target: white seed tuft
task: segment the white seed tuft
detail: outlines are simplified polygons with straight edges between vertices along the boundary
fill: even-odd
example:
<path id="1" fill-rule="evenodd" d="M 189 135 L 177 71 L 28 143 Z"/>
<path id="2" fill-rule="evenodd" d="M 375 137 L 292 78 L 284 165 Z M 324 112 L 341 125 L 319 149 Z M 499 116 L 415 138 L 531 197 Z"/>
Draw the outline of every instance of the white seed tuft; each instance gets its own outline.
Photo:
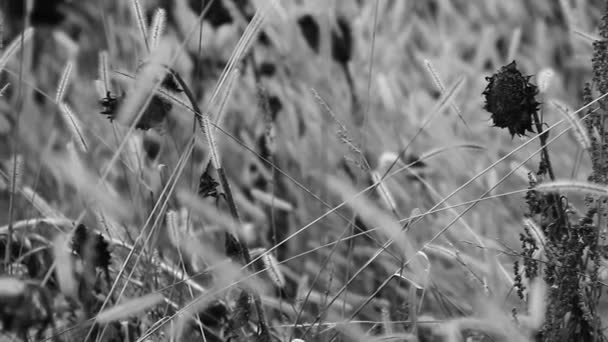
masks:
<path id="1" fill-rule="evenodd" d="M 12 185 L 15 184 L 15 188 L 19 187 L 22 183 L 23 167 L 24 162 L 23 161 L 23 157 L 20 155 L 16 155 L 11 157 L 7 164 L 7 171 L 10 178 L 8 185 L 12 190 Z"/>
<path id="2" fill-rule="evenodd" d="M 538 88 L 540 93 L 544 93 L 547 91 L 551 84 L 551 82 L 554 76 L 554 72 L 553 69 L 549 68 L 545 68 L 540 71 L 538 75 Z"/>
<path id="3" fill-rule="evenodd" d="M 111 92 L 111 87 L 110 83 L 108 55 L 107 51 L 103 51 L 99 53 L 99 79 L 101 80 L 104 90 L 101 98 L 105 97 L 107 92 Z"/>
<path id="4" fill-rule="evenodd" d="M 70 60 L 66 65 L 62 73 L 62 75 L 58 84 L 55 101 L 60 104 L 63 100 L 68 84 L 73 66 L 73 64 Z"/>
<path id="5" fill-rule="evenodd" d="M 180 236 L 181 236 L 179 228 L 178 216 L 177 212 L 173 210 L 169 210 L 166 214 L 167 227 L 169 231 L 169 235 L 172 242 L 175 246 L 179 246 Z"/>
<path id="6" fill-rule="evenodd" d="M 264 248 L 256 252 L 261 254 L 261 260 L 268 274 L 274 285 L 280 288 L 284 287 L 286 282 L 283 274 L 279 267 L 279 264 L 276 258 L 272 254 L 267 252 Z"/>
<path id="7" fill-rule="evenodd" d="M 538 245 L 543 246 L 544 246 L 545 242 L 545 237 L 543 233 L 541 228 L 530 218 L 525 218 L 524 221 L 525 226 L 532 232 L 533 237 Z"/>
<path id="8" fill-rule="evenodd" d="M 4 51 L 0 59 L 0 70 L 3 70 L 10 59 L 18 50 L 21 46 L 23 42 L 23 44 L 27 43 L 31 38 L 33 34 L 34 29 L 30 27 L 25 30 L 22 34 L 14 39 Z"/>
<path id="9" fill-rule="evenodd" d="M 97 80 L 94 81 L 96 91 L 99 99 L 102 99 L 106 97 L 106 91 L 102 80 L 97 79 Z"/>
<path id="10" fill-rule="evenodd" d="M 148 43 L 147 34 L 146 32 L 147 26 L 145 22 L 143 12 L 140 4 L 138 0 L 132 0 L 132 7 L 139 30 L 147 50 L 150 51 L 150 49 Z"/>
<path id="11" fill-rule="evenodd" d="M 587 150 L 591 148 L 591 141 L 587 132 L 582 123 L 580 119 L 576 117 L 573 111 L 568 109 L 565 105 L 555 100 L 551 102 L 560 112 L 564 117 L 570 124 L 574 130 L 574 132 L 576 139 L 583 149 Z"/>
<path id="12" fill-rule="evenodd" d="M 164 32 L 166 19 L 166 13 L 164 9 L 160 8 L 161 9 L 157 9 L 154 15 L 152 25 L 150 29 L 150 49 L 153 50 L 158 47 L 161 38 Z"/>
<path id="13" fill-rule="evenodd" d="M 81 150 L 85 152 L 88 150 L 86 140 L 82 133 L 80 122 L 71 109 L 66 103 L 60 103 L 60 109 L 63 118 L 68 128 L 71 132 L 74 140 Z"/>
<path id="14" fill-rule="evenodd" d="M 608 196 L 608 187 L 593 183 L 588 182 L 565 180 L 556 181 L 540 184 L 535 187 L 534 190 L 542 192 L 563 191 L 567 191 L 576 192 L 601 196 Z"/>
<path id="15" fill-rule="evenodd" d="M 264 204 L 272 207 L 276 209 L 285 211 L 289 212 L 293 211 L 293 205 L 285 200 L 281 199 L 270 193 L 259 190 L 254 188 L 251 192 L 252 197 Z"/>

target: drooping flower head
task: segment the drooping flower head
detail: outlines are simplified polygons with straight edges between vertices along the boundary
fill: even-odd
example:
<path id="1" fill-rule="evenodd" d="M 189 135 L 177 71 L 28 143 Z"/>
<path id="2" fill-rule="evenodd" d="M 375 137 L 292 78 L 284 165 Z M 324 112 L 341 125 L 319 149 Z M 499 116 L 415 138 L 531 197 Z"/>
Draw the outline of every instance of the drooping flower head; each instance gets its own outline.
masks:
<path id="1" fill-rule="evenodd" d="M 533 120 L 533 116 L 538 110 L 540 103 L 536 101 L 535 97 L 538 92 L 537 87 L 529 82 L 530 76 L 523 76 L 517 68 L 515 60 L 509 64 L 503 67 L 496 73 L 490 77 L 485 78 L 489 82 L 483 93 L 486 101 L 484 107 L 485 110 L 491 113 L 494 126 L 502 128 L 508 128 L 512 138 L 515 134 L 522 136 L 528 131 L 534 133 L 532 126 Z"/>
<path id="2" fill-rule="evenodd" d="M 160 126 L 165 119 L 172 108 L 172 103 L 167 99 L 159 95 L 155 94 L 151 99 L 137 123 L 136 122 L 135 128 L 147 131 L 151 128 Z M 98 101 L 102 108 L 101 114 L 105 114 L 111 122 L 115 119 L 120 106 L 126 97 L 125 91 L 121 96 L 117 96 L 108 91 L 105 96 Z M 177 82 L 175 72 L 168 68 L 162 76 L 161 87 L 171 92 L 178 93 L 183 91 Z M 138 68 L 138 72 L 142 68 L 143 64 Z"/>

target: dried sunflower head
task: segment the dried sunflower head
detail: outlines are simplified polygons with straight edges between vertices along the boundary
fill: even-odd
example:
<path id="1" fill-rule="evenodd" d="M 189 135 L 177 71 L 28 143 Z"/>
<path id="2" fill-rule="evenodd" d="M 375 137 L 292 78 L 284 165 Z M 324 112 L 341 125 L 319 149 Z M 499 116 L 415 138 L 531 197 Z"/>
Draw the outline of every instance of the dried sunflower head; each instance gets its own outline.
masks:
<path id="1" fill-rule="evenodd" d="M 532 116 L 536 113 L 540 104 L 535 98 L 538 92 L 537 87 L 529 82 L 530 76 L 523 76 L 517 68 L 515 60 L 509 64 L 503 67 L 496 73 L 490 77 L 485 78 L 489 82 L 483 93 L 486 101 L 484 107 L 484 109 L 491 113 L 495 127 L 508 128 L 512 136 L 516 134 L 520 136 L 525 135 L 526 130 L 534 133 L 532 126 L 533 120 Z"/>

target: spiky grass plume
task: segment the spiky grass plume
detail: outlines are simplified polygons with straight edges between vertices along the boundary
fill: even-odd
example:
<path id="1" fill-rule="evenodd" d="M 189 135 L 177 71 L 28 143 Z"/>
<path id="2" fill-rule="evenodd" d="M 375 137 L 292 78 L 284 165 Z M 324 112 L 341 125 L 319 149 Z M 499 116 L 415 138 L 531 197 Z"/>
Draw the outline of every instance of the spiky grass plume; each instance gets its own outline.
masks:
<path id="1" fill-rule="evenodd" d="M 98 314 L 95 318 L 95 323 L 102 324 L 122 320 L 138 314 L 145 310 L 160 304 L 164 302 L 164 298 L 159 292 L 150 294 L 128 300 L 114 306 Z"/>
<path id="2" fill-rule="evenodd" d="M 26 29 L 23 33 L 14 39 L 6 48 L 3 52 L 0 58 L 0 70 L 5 69 L 6 65 L 12 56 L 21 48 L 22 44 L 28 43 L 31 39 L 35 30 L 31 27 Z"/>
<path id="3" fill-rule="evenodd" d="M 8 186 L 13 189 L 13 183 L 17 189 L 19 187 L 23 184 L 22 183 L 24 168 L 24 161 L 22 155 L 17 155 L 11 158 L 10 158 L 6 165 L 7 170 L 9 175 L 13 175 L 9 179 Z"/>
<path id="4" fill-rule="evenodd" d="M 132 9 L 134 17 L 135 17 L 137 26 L 141 35 L 142 39 L 147 50 L 150 51 L 150 47 L 147 34 L 147 26 L 143 12 L 139 0 L 131 0 Z"/>
<path id="5" fill-rule="evenodd" d="M 109 73 L 109 68 L 108 53 L 107 51 L 103 51 L 99 53 L 99 68 L 98 73 L 100 81 L 101 80 L 103 88 L 102 97 L 104 97 L 107 93 L 112 91 Z"/>
<path id="6" fill-rule="evenodd" d="M 577 141 L 583 149 L 588 150 L 591 148 L 591 139 L 590 139 L 587 131 L 583 125 L 582 121 L 577 117 L 573 113 L 567 106 L 563 104 L 558 101 L 552 101 L 552 103 L 559 111 L 572 127 Z"/>
<path id="7" fill-rule="evenodd" d="M 166 213 L 166 217 L 167 227 L 169 231 L 169 235 L 173 243 L 179 245 L 178 240 L 179 242 L 179 237 L 181 236 L 180 231 L 180 226 L 178 220 L 178 213 L 174 210 L 170 210 Z"/>
<path id="8" fill-rule="evenodd" d="M 270 206 L 276 209 L 281 210 L 288 212 L 292 212 L 294 208 L 292 204 L 272 194 L 254 188 L 251 191 L 251 195 L 256 199 L 262 203 L 266 205 Z"/>
<path id="9" fill-rule="evenodd" d="M 83 135 L 80 122 L 67 103 L 59 103 L 61 113 L 65 124 L 72 134 L 73 140 L 80 149 L 84 152 L 88 151 L 86 139 L 84 135 Z"/>
<path id="10" fill-rule="evenodd" d="M 585 182 L 565 180 L 556 180 L 558 181 L 549 182 L 540 184 L 535 187 L 535 190 L 541 192 L 576 192 L 584 194 L 588 194 L 598 196 L 608 196 L 608 187 L 603 185 L 595 184 L 589 182 Z"/>
<path id="11" fill-rule="evenodd" d="M 269 252 L 264 248 L 259 248 L 250 251 L 252 259 L 260 259 L 261 265 L 270 279 L 276 287 L 280 288 L 284 288 L 286 283 L 285 277 L 279 266 L 278 260 L 276 258 L 271 252 Z"/>
<path id="12" fill-rule="evenodd" d="M 152 24 L 150 28 L 150 49 L 155 50 L 158 46 L 165 29 L 166 17 L 166 11 L 161 8 L 156 10 L 154 15 Z"/>
<path id="13" fill-rule="evenodd" d="M 63 102 L 63 98 L 64 98 L 67 87 L 70 80 L 71 73 L 73 66 L 73 64 L 70 60 L 66 65 L 63 71 L 57 87 L 56 94 L 55 102 L 59 104 Z"/>
<path id="14" fill-rule="evenodd" d="M 441 93 L 444 93 L 446 90 L 445 86 L 436 70 L 430 60 L 426 59 L 425 58 L 424 63 L 436 86 Z M 468 125 L 465 120 L 460 109 L 456 103 L 452 101 L 451 107 L 458 116 L 458 117 L 468 129 Z"/>

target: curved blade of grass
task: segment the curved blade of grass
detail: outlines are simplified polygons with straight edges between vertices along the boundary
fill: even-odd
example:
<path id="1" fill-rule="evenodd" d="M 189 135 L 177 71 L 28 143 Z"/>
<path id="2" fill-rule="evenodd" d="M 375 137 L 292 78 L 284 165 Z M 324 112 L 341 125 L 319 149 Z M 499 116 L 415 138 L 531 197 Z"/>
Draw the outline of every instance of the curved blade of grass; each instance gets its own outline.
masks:
<path id="1" fill-rule="evenodd" d="M 4 51 L 0 59 L 0 71 L 5 69 L 6 65 L 12 56 L 21 48 L 22 44 L 29 42 L 34 32 L 34 28 L 30 27 L 25 29 L 23 33 L 15 38 L 8 46 Z"/>
<path id="2" fill-rule="evenodd" d="M 159 304 L 164 301 L 164 297 L 159 293 L 150 293 L 152 294 L 145 295 L 141 297 L 129 300 L 117 305 L 98 314 L 95 319 L 96 323 L 103 324 L 112 322 L 128 318 L 128 317 L 136 315 L 149 308 Z"/>

